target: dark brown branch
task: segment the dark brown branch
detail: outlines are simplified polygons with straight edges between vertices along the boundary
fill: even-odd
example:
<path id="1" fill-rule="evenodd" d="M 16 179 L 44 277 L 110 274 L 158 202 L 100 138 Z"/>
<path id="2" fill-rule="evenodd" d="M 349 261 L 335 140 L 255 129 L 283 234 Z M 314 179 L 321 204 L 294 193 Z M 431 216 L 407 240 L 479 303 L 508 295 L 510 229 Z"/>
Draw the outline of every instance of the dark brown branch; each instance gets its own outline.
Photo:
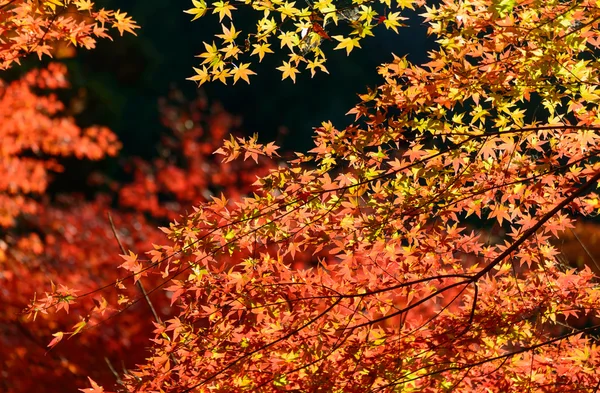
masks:
<path id="1" fill-rule="evenodd" d="M 476 281 L 488 273 L 497 265 L 512 253 L 516 251 L 521 244 L 522 244 L 534 234 L 549 220 L 556 214 L 578 197 L 582 195 L 596 184 L 600 179 L 600 170 L 598 172 L 566 198 L 538 220 L 536 224 L 523 233 L 520 237 L 483 269 L 473 276 L 472 280 Z"/>

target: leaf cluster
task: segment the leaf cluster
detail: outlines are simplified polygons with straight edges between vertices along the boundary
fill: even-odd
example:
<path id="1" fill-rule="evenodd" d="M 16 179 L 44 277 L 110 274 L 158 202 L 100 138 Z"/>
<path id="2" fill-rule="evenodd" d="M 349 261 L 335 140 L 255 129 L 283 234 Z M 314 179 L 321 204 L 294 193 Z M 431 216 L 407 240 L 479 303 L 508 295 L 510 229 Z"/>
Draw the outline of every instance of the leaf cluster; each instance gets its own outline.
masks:
<path id="1" fill-rule="evenodd" d="M 32 53 L 37 54 L 40 58 L 44 55 L 51 56 L 60 42 L 87 49 L 91 49 L 95 47 L 96 40 L 100 38 L 112 39 L 108 33 L 108 27 L 116 28 L 122 36 L 124 32 L 135 34 L 135 29 L 139 28 L 132 19 L 123 12 L 103 9 L 98 10 L 94 3 L 90 0 L 1 0 L 0 5 L 0 69 L 6 69 L 19 62 L 21 58 Z"/>
<path id="2" fill-rule="evenodd" d="M 300 68 L 308 69 L 313 77 L 318 71 L 329 73 L 325 65 L 327 59 L 323 47 L 325 42 L 330 41 L 335 44 L 334 50 L 345 50 L 348 55 L 355 48 L 360 48 L 362 39 L 374 35 L 373 31 L 379 24 L 398 33 L 398 27 L 403 26 L 400 11 L 405 8 L 414 9 L 415 4 L 422 4 L 422 1 L 411 1 L 393 2 L 389 0 L 357 0 L 347 1 L 333 0 L 307 1 L 303 3 L 295 1 L 273 0 L 262 0 L 218 1 L 208 4 L 203 0 L 192 0 L 194 7 L 184 12 L 195 16 L 193 20 L 212 14 L 218 14 L 223 33 L 214 35 L 219 42 L 204 43 L 205 51 L 197 56 L 203 59 L 201 65 L 193 70 L 197 73 L 188 79 L 195 81 L 200 85 L 209 81 L 219 81 L 226 84 L 229 78 L 233 78 L 234 85 L 240 78 L 249 84 L 249 76 L 256 74 L 250 68 L 255 57 L 260 63 L 266 55 L 274 53 L 274 49 L 285 49 L 288 53 L 289 59 L 276 68 L 283 74 L 282 80 L 288 78 L 295 82 Z M 256 24 L 256 30 L 244 34 L 234 26 L 234 15 L 240 8 L 249 8 L 259 15 Z"/>

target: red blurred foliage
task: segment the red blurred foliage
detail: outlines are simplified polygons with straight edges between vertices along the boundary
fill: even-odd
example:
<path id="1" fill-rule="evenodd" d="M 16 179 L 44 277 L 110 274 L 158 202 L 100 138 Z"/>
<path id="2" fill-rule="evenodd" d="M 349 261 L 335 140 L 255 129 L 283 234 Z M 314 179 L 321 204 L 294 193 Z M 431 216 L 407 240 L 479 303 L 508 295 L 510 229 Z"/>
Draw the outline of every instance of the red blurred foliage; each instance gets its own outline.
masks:
<path id="1" fill-rule="evenodd" d="M 0 143 L 2 163 L 0 170 L 0 194 L 3 231 L 0 237 L 0 318 L 0 345 L 3 349 L 0 359 L 0 389 L 13 392 L 53 392 L 58 385 L 66 392 L 88 384 L 87 376 L 106 386 L 114 385 L 116 378 L 111 368 L 120 373 L 145 359 L 144 352 L 153 329 L 153 315 L 138 289 L 109 285 L 127 276 L 127 272 L 116 268 L 123 262 L 118 257 L 120 250 L 107 215 L 112 217 L 117 236 L 126 250 L 145 251 L 165 242 L 165 234 L 157 227 L 179 217 L 179 212 L 222 192 L 240 196 L 245 194 L 258 175 L 266 174 L 270 167 L 266 164 L 257 166 L 241 162 L 222 163 L 220 157 L 212 154 L 220 145 L 222 138 L 239 126 L 239 120 L 216 105 L 209 106 L 205 97 L 188 102 L 176 91 L 160 104 L 163 122 L 171 130 L 159 147 L 160 157 L 151 162 L 131 158 L 125 168 L 133 173 L 133 182 L 121 184 L 97 174 L 90 175 L 90 184 L 103 186 L 104 191 L 91 201 L 78 194 L 45 195 L 53 176 L 60 176 L 62 157 L 75 157 L 79 159 L 99 159 L 116 154 L 120 146 L 114 134 L 105 128 L 80 129 L 71 117 L 61 116 L 65 106 L 51 93 L 44 95 L 37 91 L 68 87 L 64 66 L 55 64 L 46 69 L 29 73 L 21 80 L 5 85 L 0 104 L 0 114 L 4 119 L 0 127 Z M 42 307 L 32 308 L 30 301 L 38 292 L 37 305 L 76 286 L 80 296 L 92 291 L 69 308 L 69 302 L 61 303 L 69 315 L 48 313 Z M 159 286 L 165 281 L 159 274 L 143 275 L 142 284 L 158 290 L 148 296 L 160 318 L 169 317 L 169 300 Z M 72 337 L 64 336 L 60 345 L 49 351 L 48 344 L 53 332 L 73 329 L 74 325 L 86 328 L 85 334 Z M 28 305 L 37 321 L 33 322 L 21 313 Z M 119 304 L 128 311 L 120 313 L 106 304 Z M 38 295 L 48 289 L 46 300 Z M 50 283 L 54 280 L 62 284 L 56 288 Z"/>
<path id="2" fill-rule="evenodd" d="M 42 195 L 47 188 L 50 174 L 62 171 L 62 166 L 56 159 L 63 157 L 97 160 L 109 155 L 113 157 L 121 146 L 115 135 L 104 127 L 93 127 L 82 129 L 76 125 L 73 118 L 65 115 L 65 107 L 53 93 L 43 95 L 43 91 L 68 88 L 68 84 L 65 77 L 66 68 L 59 64 L 51 64 L 47 69 L 30 71 L 21 79 L 11 83 L 0 81 L 0 206 L 0 227 L 13 227 L 15 217 L 23 212 L 34 214 L 39 207 L 33 197 Z"/>

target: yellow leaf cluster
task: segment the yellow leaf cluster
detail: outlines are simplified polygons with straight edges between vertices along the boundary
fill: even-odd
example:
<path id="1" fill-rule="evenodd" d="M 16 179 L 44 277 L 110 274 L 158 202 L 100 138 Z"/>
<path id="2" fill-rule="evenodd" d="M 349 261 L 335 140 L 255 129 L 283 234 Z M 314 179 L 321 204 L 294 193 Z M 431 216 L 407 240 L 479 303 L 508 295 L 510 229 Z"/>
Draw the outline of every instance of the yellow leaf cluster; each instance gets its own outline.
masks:
<path id="1" fill-rule="evenodd" d="M 209 5 L 203 0 L 192 0 L 193 7 L 183 12 L 193 15 L 192 21 L 207 15 L 217 15 L 222 26 L 223 34 L 216 34 L 215 38 L 220 41 L 210 44 L 204 43 L 206 50 L 198 55 L 202 60 L 201 66 L 193 69 L 197 74 L 187 79 L 197 82 L 200 85 L 207 82 L 218 81 L 226 84 L 229 78 L 233 78 L 235 83 L 239 78 L 249 83 L 248 75 L 256 75 L 251 69 L 253 58 L 257 58 L 260 63 L 267 54 L 275 53 L 274 48 L 287 51 L 289 57 L 276 69 L 282 72 L 282 79 L 290 79 L 294 82 L 302 70 L 309 70 L 312 78 L 318 71 L 329 73 L 324 63 L 327 63 L 326 50 L 345 50 L 348 55 L 356 48 L 361 48 L 361 40 L 374 34 L 373 29 L 380 26 L 398 33 L 404 19 L 401 13 L 404 8 L 413 9 L 417 5 L 423 5 L 425 0 L 403 0 L 396 2 L 388 0 L 378 0 L 366 2 L 362 0 L 353 0 L 348 4 L 342 6 L 334 0 L 323 0 L 303 2 L 282 0 L 247 0 L 233 5 L 228 1 L 215 1 Z M 234 26 L 234 13 L 239 9 L 248 8 L 257 13 L 255 31 L 249 31 L 244 34 Z M 228 25 L 224 24 L 224 19 L 228 19 Z"/>

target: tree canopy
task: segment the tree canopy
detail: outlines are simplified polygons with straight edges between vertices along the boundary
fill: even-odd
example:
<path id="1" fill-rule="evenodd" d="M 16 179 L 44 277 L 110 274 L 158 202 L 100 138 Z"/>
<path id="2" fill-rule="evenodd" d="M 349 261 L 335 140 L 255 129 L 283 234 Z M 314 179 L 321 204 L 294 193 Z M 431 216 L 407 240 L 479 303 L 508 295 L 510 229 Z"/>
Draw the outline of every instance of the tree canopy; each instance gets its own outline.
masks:
<path id="1" fill-rule="evenodd" d="M 274 143 L 262 143 L 257 136 L 228 136 L 215 153 L 223 166 L 236 164 L 254 174 L 253 184 L 236 193 L 216 188 L 210 195 L 185 194 L 196 185 L 174 170 L 165 174 L 163 185 L 196 205 L 160 229 L 167 237 L 141 257 L 139 251 L 122 250 L 121 268 L 129 275 L 107 284 L 120 301 L 101 300 L 72 328 L 55 332 L 49 347 L 59 349 L 67 337 L 99 334 L 144 300 L 152 308 L 148 292 L 166 292 L 171 315 L 164 321 L 154 314 L 154 330 L 146 359 L 119 377 L 117 390 L 135 392 L 412 392 L 519 392 L 596 391 L 600 385 L 597 307 L 600 291 L 597 277 L 589 267 L 570 267 L 552 242 L 579 219 L 596 215 L 600 206 L 596 190 L 600 179 L 598 61 L 600 7 L 592 0 L 487 0 L 306 2 L 268 1 L 192 1 L 191 19 L 218 16 L 222 28 L 200 54 L 201 63 L 190 80 L 200 82 L 252 81 L 252 62 L 274 51 L 290 51 L 279 69 L 284 80 L 301 72 L 323 71 L 327 50 L 345 50 L 351 57 L 379 27 L 402 32 L 404 11 L 417 10 L 437 44 L 424 65 L 394 55 L 377 69 L 382 83 L 359 96 L 360 100 L 349 112 L 354 122 L 344 129 L 326 121 L 315 129 L 313 150 L 287 158 Z M 69 285 L 54 286 L 30 302 L 27 315 L 69 310 L 107 288 L 79 291 L 74 279 Z M 256 29 L 244 34 L 232 22 L 237 12 L 257 12 Z M 208 126 L 192 116 L 189 128 L 200 132 Z M 104 389 L 92 379 L 83 391 L 100 392 Z M 133 299 L 130 286 L 135 283 L 142 289 Z M 153 285 L 147 292 L 141 282 Z"/>

